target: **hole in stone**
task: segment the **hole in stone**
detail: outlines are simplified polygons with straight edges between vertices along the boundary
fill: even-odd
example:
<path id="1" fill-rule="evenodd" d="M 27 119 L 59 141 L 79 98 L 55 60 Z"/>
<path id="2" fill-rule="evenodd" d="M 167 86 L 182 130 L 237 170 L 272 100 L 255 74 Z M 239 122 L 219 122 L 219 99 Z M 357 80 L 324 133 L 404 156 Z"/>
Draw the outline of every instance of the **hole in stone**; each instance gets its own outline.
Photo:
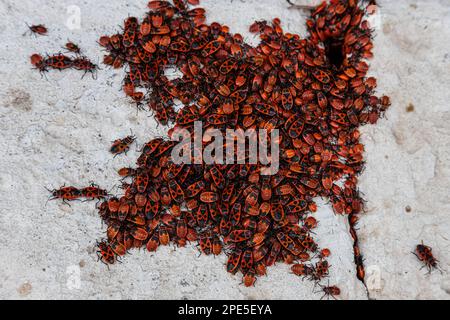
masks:
<path id="1" fill-rule="evenodd" d="M 343 41 L 332 38 L 330 38 L 325 41 L 325 48 L 327 57 L 331 64 L 335 66 L 336 68 L 340 68 L 344 60 L 343 47 Z"/>
<path id="2" fill-rule="evenodd" d="M 413 112 L 415 108 L 413 104 L 411 103 L 407 106 L 406 111 L 409 112 Z"/>

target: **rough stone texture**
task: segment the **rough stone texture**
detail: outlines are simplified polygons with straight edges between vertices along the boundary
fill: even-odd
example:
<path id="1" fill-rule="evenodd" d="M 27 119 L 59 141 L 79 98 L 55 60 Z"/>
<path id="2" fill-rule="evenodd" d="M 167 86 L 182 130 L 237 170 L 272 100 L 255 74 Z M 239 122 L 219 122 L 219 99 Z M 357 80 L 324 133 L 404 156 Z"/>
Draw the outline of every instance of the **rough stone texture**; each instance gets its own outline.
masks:
<path id="1" fill-rule="evenodd" d="M 82 186 L 94 181 L 103 186 L 117 186 L 111 190 L 118 193 L 116 169 L 133 163 L 139 154 L 133 150 L 128 157 L 111 157 L 107 150 L 111 140 L 129 134 L 131 128 L 141 144 L 164 132 L 146 112 L 137 113 L 120 91 L 123 73 L 102 68 L 96 81 L 76 71 L 50 72 L 44 80 L 29 64 L 29 55 L 36 52 L 58 52 L 68 38 L 81 45 L 85 54 L 95 60 L 101 61 L 102 53 L 96 42 L 100 35 L 113 33 L 127 15 L 141 16 L 146 8 L 146 0 L 117 1 L 24 1 L 2 0 L 0 4 L 0 64 L 0 128 L 2 135 L 0 142 L 0 244 L 0 298 L 47 299 L 184 299 L 213 298 L 236 299 L 318 299 L 311 282 L 300 280 L 291 274 L 287 265 L 279 264 L 269 269 L 268 276 L 258 279 L 254 288 L 244 288 L 240 277 L 227 274 L 224 269 L 225 256 L 213 257 L 200 256 L 194 246 L 183 249 L 162 248 L 154 254 L 135 250 L 118 264 L 109 268 L 98 262 L 94 247 L 104 230 L 92 203 L 75 203 L 70 207 L 57 201 L 46 203 L 48 194 L 44 187 L 57 187 L 65 183 Z M 391 95 L 393 104 L 386 117 L 375 126 L 367 126 L 362 130 L 366 151 L 367 168 L 361 178 L 361 189 L 367 200 L 367 214 L 361 218 L 359 233 L 368 271 L 369 295 L 355 276 L 351 243 L 345 218 L 334 216 L 326 200 L 320 200 L 318 237 L 320 245 L 332 248 L 330 283 L 340 285 L 343 299 L 430 299 L 450 299 L 449 263 L 450 155 L 450 90 L 450 61 L 448 45 L 450 38 L 450 1 L 444 0 L 380 1 L 382 13 L 373 21 L 376 28 L 375 53 L 371 73 L 378 78 L 379 92 Z M 304 35 L 305 12 L 289 9 L 285 0 L 203 0 L 202 4 L 208 11 L 208 22 L 218 21 L 245 35 L 246 40 L 256 43 L 256 38 L 245 31 L 255 19 L 282 18 L 284 29 Z M 421 240 L 432 246 L 443 271 L 428 275 L 411 252 Z M 68 6 L 76 4 L 81 10 L 81 29 L 71 30 L 66 26 Z M 31 24 L 43 23 L 51 30 L 47 37 L 22 36 L 26 29 L 24 22 Z"/>

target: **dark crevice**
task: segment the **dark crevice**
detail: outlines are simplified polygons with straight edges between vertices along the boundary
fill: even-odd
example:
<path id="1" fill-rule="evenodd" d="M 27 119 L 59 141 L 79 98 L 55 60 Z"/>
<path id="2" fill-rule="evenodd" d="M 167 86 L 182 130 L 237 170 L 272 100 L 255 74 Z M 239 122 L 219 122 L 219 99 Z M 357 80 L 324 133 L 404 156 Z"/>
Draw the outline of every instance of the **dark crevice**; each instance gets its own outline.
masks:
<path id="1" fill-rule="evenodd" d="M 345 57 L 343 50 L 343 41 L 332 38 L 329 38 L 324 42 L 326 54 L 329 62 L 337 68 L 339 69 L 342 65 Z"/>

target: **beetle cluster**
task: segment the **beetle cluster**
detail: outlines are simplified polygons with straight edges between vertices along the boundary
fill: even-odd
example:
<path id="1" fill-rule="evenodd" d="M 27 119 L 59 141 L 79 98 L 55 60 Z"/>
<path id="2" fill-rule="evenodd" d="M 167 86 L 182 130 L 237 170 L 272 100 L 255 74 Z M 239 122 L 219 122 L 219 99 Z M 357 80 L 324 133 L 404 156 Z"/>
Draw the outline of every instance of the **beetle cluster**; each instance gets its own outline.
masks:
<path id="1" fill-rule="evenodd" d="M 80 199 L 91 200 L 98 200 L 107 198 L 109 195 L 107 191 L 92 183 L 89 187 L 79 188 L 71 186 L 68 187 L 64 186 L 58 189 L 51 190 L 47 189 L 51 194 L 50 200 L 60 199 L 67 203 L 67 201 L 82 200 Z"/>
<path id="2" fill-rule="evenodd" d="M 36 53 L 31 55 L 30 60 L 35 69 L 42 73 L 49 71 L 49 69 L 60 70 L 60 71 L 72 68 L 76 70 L 84 71 L 83 78 L 87 73 L 91 73 L 93 77 L 98 68 L 92 61 L 85 56 L 81 54 L 81 50 L 78 45 L 70 41 L 65 44 L 64 48 L 67 52 L 75 54 L 72 56 L 67 56 L 66 54 L 60 53 L 44 56 Z M 47 29 L 42 25 L 28 27 L 33 33 L 42 35 L 47 34 Z"/>
<path id="3" fill-rule="evenodd" d="M 100 199 L 104 199 L 109 196 L 108 191 L 101 189 L 98 185 L 92 184 L 88 187 L 81 188 L 71 187 L 63 187 L 59 189 L 48 190 L 51 194 L 50 200 L 61 199 L 67 201 L 79 200 L 83 198 L 89 200 Z"/>
<path id="4" fill-rule="evenodd" d="M 42 36 L 47 35 L 48 31 L 48 29 L 42 24 L 38 24 L 40 25 L 27 25 L 28 28 L 30 33 L 35 35 L 40 35 Z M 25 32 L 24 36 L 26 34 Z"/>
<path id="5" fill-rule="evenodd" d="M 292 273 L 318 282 L 328 275 L 330 250 L 320 248 L 312 236 L 317 223 L 313 215 L 317 208 L 313 198 L 321 197 L 328 198 L 336 214 L 347 215 L 354 244 L 354 254 L 358 279 L 364 280 L 364 268 L 355 227 L 364 204 L 357 187 L 357 176 L 363 169 L 363 146 L 360 142 L 359 126 L 368 123 L 374 124 L 390 105 L 389 97 L 375 97 L 376 79 L 367 75 L 369 67 L 365 60 L 372 57 L 372 31 L 366 18 L 366 6 L 362 0 L 332 0 L 315 8 L 307 22 L 309 36 L 305 39 L 283 31 L 280 20 L 276 17 L 272 22 L 258 21 L 250 26 L 250 31 L 260 35 L 261 43 L 255 47 L 246 44 L 240 34 L 231 34 L 228 27 L 217 23 L 205 24 L 205 9 L 188 7 L 198 4 L 198 0 L 174 0 L 173 4 L 167 1 L 149 1 L 150 10 L 141 21 L 133 16 L 125 20 L 123 32 L 110 36 L 102 36 L 98 43 L 108 51 L 103 62 L 115 68 L 127 68 L 122 91 L 142 108 L 148 108 L 162 125 L 174 124 L 168 135 L 176 128 L 183 128 L 193 134 L 195 121 L 202 121 L 204 129 L 254 129 L 279 130 L 280 135 L 277 141 L 281 151 L 279 171 L 272 175 L 264 175 L 262 164 L 174 164 L 170 157 L 176 142 L 157 137 L 144 145 L 136 167 L 119 169 L 120 177 L 130 180 L 123 182 L 124 196 L 105 199 L 99 206 L 100 216 L 108 227 L 107 238 L 99 244 L 100 259 L 109 265 L 130 249 L 145 247 L 149 252 L 171 242 L 183 248 L 187 242 L 198 242 L 201 252 L 207 255 L 228 254 L 227 271 L 233 273 L 242 272 L 245 286 L 253 286 L 257 276 L 265 275 L 267 267 L 279 261 L 292 264 Z M 170 80 L 164 75 L 167 67 L 177 67 L 181 72 L 181 77 Z M 338 295 L 338 287 L 328 286 L 324 293 Z M 177 112 L 173 106 L 180 101 L 184 106 Z"/>
<path id="6" fill-rule="evenodd" d="M 130 145 L 136 140 L 135 136 L 130 135 L 124 138 L 115 140 L 110 148 L 110 152 L 116 156 L 120 154 L 125 153 L 126 154 L 130 148 Z"/>
<path id="7" fill-rule="evenodd" d="M 95 72 L 97 71 L 98 67 L 86 57 L 78 55 L 75 57 L 71 57 L 61 53 L 57 53 L 59 54 L 49 55 L 45 57 L 39 54 L 33 54 L 30 58 L 30 62 L 36 69 L 42 73 L 47 71 L 50 69 L 60 70 L 60 71 L 71 68 L 77 70 L 84 71 L 84 75 L 90 73 L 94 76 Z"/>
<path id="8" fill-rule="evenodd" d="M 438 261 L 434 256 L 432 252 L 432 248 L 429 246 L 424 245 L 423 240 L 422 243 L 417 245 L 416 246 L 415 252 L 412 253 L 423 263 L 423 267 L 421 268 L 426 267 L 428 270 L 430 274 L 433 269 L 437 269 L 440 270 L 439 268 Z"/>

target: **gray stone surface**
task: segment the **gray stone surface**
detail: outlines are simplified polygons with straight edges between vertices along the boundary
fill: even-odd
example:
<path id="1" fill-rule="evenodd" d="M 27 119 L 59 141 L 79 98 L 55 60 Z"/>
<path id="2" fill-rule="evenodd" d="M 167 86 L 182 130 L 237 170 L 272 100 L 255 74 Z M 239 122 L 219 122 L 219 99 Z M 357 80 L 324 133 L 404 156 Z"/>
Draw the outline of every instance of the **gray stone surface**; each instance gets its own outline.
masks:
<path id="1" fill-rule="evenodd" d="M 98 262 L 94 247 L 104 230 L 92 203 L 75 203 L 70 207 L 55 201 L 46 203 L 48 194 L 45 189 L 67 184 L 86 185 L 92 180 L 106 187 L 118 186 L 116 169 L 134 163 L 138 153 L 133 149 L 129 156 L 112 158 L 107 150 L 111 140 L 129 133 L 131 127 L 141 144 L 165 132 L 145 112 L 137 113 L 120 91 L 123 73 L 103 68 L 94 80 L 75 71 L 51 72 L 44 79 L 29 65 L 29 56 L 36 52 L 56 52 L 69 39 L 80 44 L 86 55 L 101 62 L 102 53 L 96 42 L 100 34 L 112 34 L 127 15 L 142 16 L 147 4 L 144 0 L 112 1 L 24 1 L 2 0 L 0 4 L 0 151 L 0 292 L 0 298 L 41 299 L 182 299 L 213 298 L 236 299 L 318 299 L 311 282 L 300 280 L 291 274 L 287 265 L 279 264 L 269 269 L 268 276 L 258 279 L 254 288 L 244 288 L 240 277 L 227 274 L 224 268 L 225 258 L 200 256 L 194 247 L 179 249 L 164 247 L 154 254 L 135 250 L 118 264 L 109 268 Z M 450 117 L 450 51 L 450 0 L 381 1 L 381 13 L 373 22 L 376 28 L 375 53 L 371 73 L 378 78 L 379 92 L 391 95 L 393 104 L 386 117 L 375 126 L 367 126 L 362 130 L 366 151 L 367 168 L 361 178 L 361 189 L 367 200 L 367 214 L 361 217 L 359 233 L 368 271 L 369 297 L 381 299 L 450 299 L 449 257 Z M 248 26 L 256 19 L 280 17 L 286 30 L 304 35 L 305 12 L 289 10 L 286 1 L 256 0 L 205 0 L 201 3 L 208 11 L 208 22 L 216 20 L 230 26 L 232 31 L 242 33 L 248 41 L 256 43 L 256 37 L 247 33 Z M 341 299 L 368 299 L 365 288 L 355 277 L 351 243 L 345 218 L 334 216 L 326 201 L 320 201 L 318 238 L 320 245 L 332 249 L 330 282 L 342 287 Z M 428 275 L 410 251 L 422 240 L 433 247 L 443 271 Z M 45 23 L 51 32 L 46 37 L 22 36 L 26 29 L 25 24 Z M 81 10 L 81 29 L 70 30 L 66 25 L 72 14 L 66 10 L 76 4 Z"/>

